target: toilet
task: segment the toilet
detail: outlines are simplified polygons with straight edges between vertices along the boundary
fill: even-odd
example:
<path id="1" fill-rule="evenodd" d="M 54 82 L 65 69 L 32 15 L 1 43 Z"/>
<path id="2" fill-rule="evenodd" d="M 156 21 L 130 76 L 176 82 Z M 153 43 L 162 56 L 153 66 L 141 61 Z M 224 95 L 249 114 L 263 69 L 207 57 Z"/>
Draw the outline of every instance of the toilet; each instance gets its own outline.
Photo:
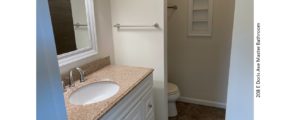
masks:
<path id="1" fill-rule="evenodd" d="M 176 102 L 176 101 L 179 97 L 180 95 L 179 90 L 177 86 L 177 85 L 168 82 L 168 115 L 169 117 L 173 117 L 177 115 Z"/>

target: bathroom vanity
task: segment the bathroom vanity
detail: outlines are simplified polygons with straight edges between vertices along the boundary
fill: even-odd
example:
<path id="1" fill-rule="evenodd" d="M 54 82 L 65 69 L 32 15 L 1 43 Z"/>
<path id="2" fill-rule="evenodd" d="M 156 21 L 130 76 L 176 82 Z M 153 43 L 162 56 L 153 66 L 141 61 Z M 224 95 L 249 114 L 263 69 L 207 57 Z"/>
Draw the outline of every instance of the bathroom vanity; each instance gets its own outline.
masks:
<path id="1" fill-rule="evenodd" d="M 152 86 L 153 86 L 152 74 L 148 76 L 138 85 L 127 95 L 121 100 L 108 112 L 100 119 L 102 120 L 154 120 L 153 100 Z"/>
<path id="2" fill-rule="evenodd" d="M 67 111 L 67 115 L 69 120 L 130 120 L 154 120 L 154 112 L 153 95 L 152 91 L 153 87 L 153 74 L 152 76 L 153 69 L 144 68 L 140 67 L 134 67 L 115 65 L 109 65 L 86 76 L 87 81 L 83 82 L 76 81 L 75 86 L 73 87 L 69 87 L 64 94 L 66 107 Z M 106 99 L 101 101 L 88 103 L 84 102 L 72 102 L 72 96 L 78 91 L 88 86 L 98 83 L 105 83 L 103 82 L 112 83 L 118 85 L 118 91 L 112 96 Z M 88 90 L 85 94 L 106 93 L 104 92 L 98 92 L 96 88 L 95 91 L 89 92 Z M 74 104 L 79 103 L 81 104 Z"/>

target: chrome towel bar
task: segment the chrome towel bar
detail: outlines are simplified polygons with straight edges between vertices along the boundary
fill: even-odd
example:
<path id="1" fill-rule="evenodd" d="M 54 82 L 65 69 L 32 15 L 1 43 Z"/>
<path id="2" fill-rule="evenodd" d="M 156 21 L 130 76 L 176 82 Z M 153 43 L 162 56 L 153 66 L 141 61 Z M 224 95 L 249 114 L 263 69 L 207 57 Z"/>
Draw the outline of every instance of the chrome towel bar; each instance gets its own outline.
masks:
<path id="1" fill-rule="evenodd" d="M 178 9 L 178 6 L 176 5 L 172 5 L 174 6 L 169 6 L 166 8 L 172 9 L 176 9 L 174 10 Z"/>
<path id="2" fill-rule="evenodd" d="M 83 24 L 77 23 L 73 25 L 77 28 L 79 28 L 81 26 L 87 26 L 87 24 Z"/>
<path id="3" fill-rule="evenodd" d="M 157 23 L 156 23 L 152 25 L 124 25 L 116 24 L 112 26 L 115 27 L 119 29 L 119 28 L 124 27 L 152 27 L 159 28 L 159 24 Z"/>

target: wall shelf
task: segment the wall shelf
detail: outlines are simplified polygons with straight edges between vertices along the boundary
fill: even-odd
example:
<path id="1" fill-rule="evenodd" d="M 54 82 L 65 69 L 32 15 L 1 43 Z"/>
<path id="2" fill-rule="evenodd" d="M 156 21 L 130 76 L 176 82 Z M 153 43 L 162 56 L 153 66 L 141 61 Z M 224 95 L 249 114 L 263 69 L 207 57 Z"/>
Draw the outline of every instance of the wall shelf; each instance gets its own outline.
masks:
<path id="1" fill-rule="evenodd" d="M 202 20 L 194 20 L 191 22 L 208 22 L 208 20 L 204 20 L 200 19 Z"/>
<path id="2" fill-rule="evenodd" d="M 212 19 L 212 15 L 213 1 L 211 0 L 189 0 L 188 15 L 188 35 L 191 36 L 211 36 Z"/>
<path id="3" fill-rule="evenodd" d="M 207 8 L 194 8 L 193 11 L 207 11 L 209 9 Z"/>

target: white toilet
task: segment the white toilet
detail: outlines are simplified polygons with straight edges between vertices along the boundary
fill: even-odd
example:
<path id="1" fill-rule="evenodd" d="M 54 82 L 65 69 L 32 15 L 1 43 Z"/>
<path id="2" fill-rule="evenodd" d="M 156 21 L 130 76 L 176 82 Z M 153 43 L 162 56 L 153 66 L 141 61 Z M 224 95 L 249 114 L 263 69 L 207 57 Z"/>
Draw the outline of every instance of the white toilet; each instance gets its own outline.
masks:
<path id="1" fill-rule="evenodd" d="M 179 90 L 177 86 L 175 84 L 171 83 L 168 82 L 168 115 L 169 117 L 173 117 L 177 115 L 176 102 L 176 101 L 179 97 L 180 95 Z"/>

